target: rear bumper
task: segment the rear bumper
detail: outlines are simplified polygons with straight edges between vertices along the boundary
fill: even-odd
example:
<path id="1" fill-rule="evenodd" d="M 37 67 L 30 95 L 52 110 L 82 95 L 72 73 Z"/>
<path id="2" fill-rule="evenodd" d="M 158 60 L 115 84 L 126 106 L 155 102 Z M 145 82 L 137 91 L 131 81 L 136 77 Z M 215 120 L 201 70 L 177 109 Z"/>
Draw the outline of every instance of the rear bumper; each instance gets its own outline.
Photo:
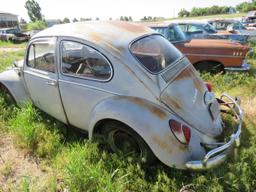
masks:
<path id="1" fill-rule="evenodd" d="M 226 160 L 228 155 L 233 147 L 239 147 L 240 143 L 240 138 L 242 126 L 243 116 L 243 112 L 240 107 L 237 101 L 228 95 L 224 93 L 225 94 L 222 94 L 219 101 L 221 105 L 224 105 L 230 109 L 233 113 L 235 118 L 236 118 L 238 123 L 236 131 L 230 136 L 230 140 L 228 142 L 224 143 L 218 143 L 213 145 L 218 146 L 218 147 L 211 150 L 206 154 L 202 160 L 194 161 L 188 161 L 186 164 L 186 168 L 192 170 L 207 170 L 215 167 L 220 165 L 221 164 Z M 229 100 L 225 102 L 221 99 Z"/>

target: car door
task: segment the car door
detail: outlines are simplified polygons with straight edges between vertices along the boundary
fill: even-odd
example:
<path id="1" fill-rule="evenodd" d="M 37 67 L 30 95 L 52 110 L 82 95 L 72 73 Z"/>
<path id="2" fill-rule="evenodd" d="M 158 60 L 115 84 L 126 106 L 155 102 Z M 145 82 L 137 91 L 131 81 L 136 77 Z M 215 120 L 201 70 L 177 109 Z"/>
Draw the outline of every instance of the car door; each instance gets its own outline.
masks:
<path id="1" fill-rule="evenodd" d="M 68 120 L 70 124 L 81 129 L 87 130 L 91 119 L 92 112 L 95 106 L 107 98 L 114 95 L 106 88 L 110 86 L 113 73 L 113 69 L 111 64 L 109 60 L 99 51 L 92 46 L 82 43 L 78 41 L 69 40 L 65 39 L 66 40 L 61 40 L 60 47 L 61 56 L 60 61 L 60 74 L 59 85 L 63 103 L 67 116 Z"/>
<path id="2" fill-rule="evenodd" d="M 57 59 L 56 58 L 56 38 L 42 38 L 31 42 L 28 47 L 25 65 L 24 66 L 24 77 L 27 88 L 30 95 L 31 99 L 35 105 L 47 113 L 61 121 L 66 123 L 66 118 L 63 107 L 58 86 L 58 77 L 56 63 Z"/>

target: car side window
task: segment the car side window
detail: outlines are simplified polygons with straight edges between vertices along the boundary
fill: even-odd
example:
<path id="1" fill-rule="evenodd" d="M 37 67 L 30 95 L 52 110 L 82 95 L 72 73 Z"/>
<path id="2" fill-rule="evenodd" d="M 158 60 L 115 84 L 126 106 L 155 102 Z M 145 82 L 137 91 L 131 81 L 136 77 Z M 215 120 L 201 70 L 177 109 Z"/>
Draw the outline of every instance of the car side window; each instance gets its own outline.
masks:
<path id="1" fill-rule="evenodd" d="M 185 24 L 179 24 L 179 26 L 183 32 L 187 32 L 187 25 Z"/>
<path id="2" fill-rule="evenodd" d="M 203 33 L 203 31 L 201 27 L 196 25 L 188 25 L 188 32 L 194 34 L 198 34 Z"/>
<path id="3" fill-rule="evenodd" d="M 27 60 L 27 66 L 33 68 L 45 71 L 54 73 L 55 71 L 55 48 L 56 44 L 55 43 L 55 38 L 54 40 L 33 42 L 29 47 L 28 55 Z"/>
<path id="4" fill-rule="evenodd" d="M 74 76 L 82 78 L 106 81 L 110 79 L 112 74 L 112 68 L 109 62 L 100 52 L 93 48 L 83 44 L 77 42 L 69 41 L 62 41 L 62 63 L 61 67 L 62 71 L 63 74 L 68 75 Z"/>

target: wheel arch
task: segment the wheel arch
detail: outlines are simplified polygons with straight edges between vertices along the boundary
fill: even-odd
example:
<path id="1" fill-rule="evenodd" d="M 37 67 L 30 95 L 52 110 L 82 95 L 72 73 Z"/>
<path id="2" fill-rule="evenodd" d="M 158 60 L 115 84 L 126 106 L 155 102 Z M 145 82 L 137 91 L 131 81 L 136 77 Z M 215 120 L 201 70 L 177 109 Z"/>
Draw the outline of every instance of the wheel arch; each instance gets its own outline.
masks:
<path id="1" fill-rule="evenodd" d="M 202 64 L 210 64 L 214 66 L 215 64 L 215 66 L 220 65 L 222 71 L 225 71 L 225 67 L 223 63 L 221 61 L 217 60 L 201 60 L 199 61 L 198 61 L 194 63 L 193 62 L 193 66 L 197 69 L 198 66 Z"/>
<path id="2" fill-rule="evenodd" d="M 9 69 L 11 70 L 7 70 L 1 73 L 0 74 L 0 84 L 7 89 L 12 96 L 18 105 L 26 102 L 30 100 L 30 98 L 27 92 L 23 83 L 23 82 L 18 74 L 14 69 Z"/>
<path id="3" fill-rule="evenodd" d="M 144 99 L 124 97 L 119 98 L 114 98 L 108 99 L 98 104 L 93 111 L 90 118 L 91 120 L 88 131 L 89 133 L 89 138 L 92 139 L 94 134 L 100 133 L 102 125 L 111 121 L 115 121 L 120 122 L 125 125 L 132 129 L 132 130 L 140 136 L 149 147 L 154 154 L 160 161 L 169 166 L 174 166 L 178 168 L 184 168 L 186 162 L 190 155 L 188 149 L 183 145 L 179 143 L 171 131 L 169 125 L 169 119 L 177 119 L 177 117 L 160 107 L 156 110 L 157 106 L 152 103 L 148 101 L 141 101 Z M 152 112 L 158 111 L 161 115 L 152 114 Z M 150 110 L 152 106 L 153 105 L 154 110 Z M 139 104 L 143 103 L 144 107 Z"/>

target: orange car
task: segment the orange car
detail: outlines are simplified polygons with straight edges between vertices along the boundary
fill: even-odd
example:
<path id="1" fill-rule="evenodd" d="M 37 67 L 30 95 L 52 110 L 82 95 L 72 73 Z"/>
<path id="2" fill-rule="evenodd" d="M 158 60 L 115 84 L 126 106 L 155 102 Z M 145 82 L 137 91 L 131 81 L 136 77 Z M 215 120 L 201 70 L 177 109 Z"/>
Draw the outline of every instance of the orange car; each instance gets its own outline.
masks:
<path id="1" fill-rule="evenodd" d="M 195 68 L 200 71 L 218 72 L 225 71 L 247 71 L 250 69 L 250 65 L 247 63 L 246 58 L 247 54 L 254 52 L 249 46 L 241 44 L 237 42 L 233 42 L 229 40 L 211 39 L 196 39 L 188 40 L 185 34 L 177 24 L 173 23 L 148 23 L 147 26 L 151 27 L 164 36 L 171 42 L 185 55 L 186 55 Z"/>

